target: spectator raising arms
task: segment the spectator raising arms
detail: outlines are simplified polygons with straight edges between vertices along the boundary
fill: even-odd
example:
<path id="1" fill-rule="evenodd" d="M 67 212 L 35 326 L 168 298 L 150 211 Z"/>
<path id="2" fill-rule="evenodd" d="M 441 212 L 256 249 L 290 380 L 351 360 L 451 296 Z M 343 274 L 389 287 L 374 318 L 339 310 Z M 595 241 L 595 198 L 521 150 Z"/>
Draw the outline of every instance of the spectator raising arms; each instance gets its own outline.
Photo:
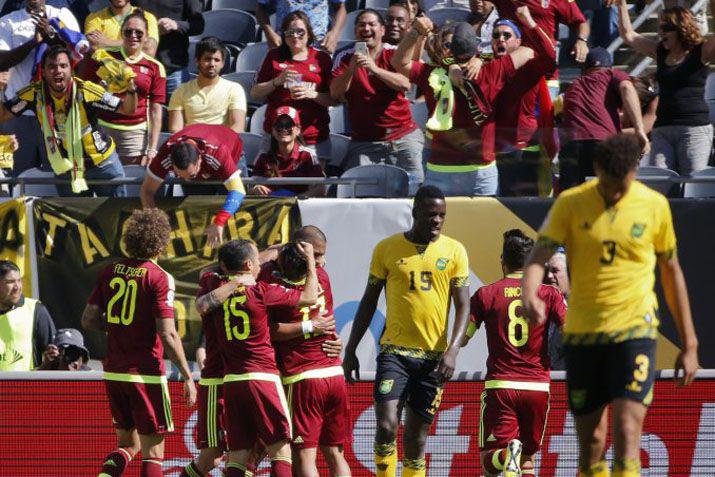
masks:
<path id="1" fill-rule="evenodd" d="M 98 112 L 99 123 L 107 134 L 114 140 L 120 160 L 124 165 L 135 164 L 145 165 L 156 155 L 162 123 L 162 106 L 165 102 L 166 76 L 163 65 L 143 51 L 143 46 L 147 40 L 148 24 L 145 14 L 141 9 L 137 9 L 124 18 L 121 29 L 123 40 L 122 47 L 105 50 L 107 55 L 129 66 L 136 75 L 134 79 L 137 92 L 137 105 L 135 113 L 128 116 L 109 111 Z M 101 67 L 101 63 L 95 61 L 93 65 L 96 69 Z M 122 98 L 127 94 L 124 92 L 118 96 Z"/>
<path id="2" fill-rule="evenodd" d="M 659 100 L 657 108 L 657 117 L 652 134 L 652 148 L 648 163 L 656 166 L 674 170 L 685 176 L 707 167 L 712 147 L 713 128 L 709 120 L 708 107 L 704 99 L 704 87 L 709 71 L 708 64 L 715 59 L 715 36 L 709 36 L 706 41 L 702 37 L 697 22 L 690 11 L 682 7 L 675 7 L 664 10 L 660 16 L 659 32 L 660 40 L 646 38 L 633 30 L 625 0 L 620 0 L 619 6 L 620 33 L 626 43 L 640 53 L 657 59 L 656 79 L 659 85 Z"/>
<path id="3" fill-rule="evenodd" d="M 496 22 L 499 18 L 499 13 L 492 2 L 484 0 L 469 0 L 469 6 L 471 14 L 467 22 L 472 25 L 479 40 L 479 50 L 481 55 L 491 55 L 493 50 L 492 45 L 492 31 Z"/>
<path id="4" fill-rule="evenodd" d="M 255 98 L 267 98 L 267 109 L 264 124 L 265 139 L 262 149 L 268 151 L 272 129 L 271 119 L 279 106 L 286 105 L 294 108 L 301 114 L 302 134 L 307 146 L 312 147 L 320 159 L 330 158 L 329 121 L 328 107 L 337 103 L 329 95 L 330 73 L 332 64 L 330 55 L 311 46 L 316 40 L 311 24 L 306 14 L 299 10 L 286 15 L 281 27 L 281 41 L 279 47 L 271 50 L 264 60 L 260 70 L 257 74 L 256 83 L 251 90 L 251 95 Z"/>
<path id="5" fill-rule="evenodd" d="M 257 159 L 253 169 L 253 176 L 272 177 L 324 177 L 323 169 L 312 150 L 303 146 L 300 135 L 301 123 L 299 114 L 294 108 L 285 106 L 277 109 L 271 121 L 272 127 L 272 133 L 271 144 L 269 152 L 261 154 Z M 256 185 L 251 189 L 251 193 L 261 195 L 294 195 L 298 194 L 311 196 L 324 195 L 325 189 L 319 185 L 310 187 L 306 186 L 270 187 L 265 185 Z"/>
<path id="6" fill-rule="evenodd" d="M 240 84 L 221 78 L 220 74 L 224 66 L 227 56 L 226 46 L 217 37 L 205 37 L 197 44 L 195 52 L 199 73 L 197 78 L 181 85 L 171 97 L 169 104 L 169 130 L 173 133 L 182 129 L 187 125 L 202 123 L 207 124 L 228 126 L 237 133 L 245 132 L 247 106 L 245 92 Z"/>
<path id="7" fill-rule="evenodd" d="M 128 15 L 136 11 L 138 7 L 131 5 L 130 0 L 110 0 L 110 6 L 89 15 L 86 20 L 84 30 L 89 41 L 94 49 L 123 46 L 122 27 Z M 147 11 L 143 11 L 147 22 L 147 36 L 144 40 L 142 48 L 145 53 L 151 56 L 156 55 L 159 39 L 159 35 L 156 16 Z"/>

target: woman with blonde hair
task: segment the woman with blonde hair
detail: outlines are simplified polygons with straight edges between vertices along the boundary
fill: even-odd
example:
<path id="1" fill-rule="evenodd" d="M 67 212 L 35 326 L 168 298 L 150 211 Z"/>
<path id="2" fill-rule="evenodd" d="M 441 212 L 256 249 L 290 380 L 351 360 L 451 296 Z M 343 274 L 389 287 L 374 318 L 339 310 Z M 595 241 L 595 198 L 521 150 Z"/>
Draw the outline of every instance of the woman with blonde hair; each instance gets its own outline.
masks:
<path id="1" fill-rule="evenodd" d="M 682 7 L 667 8 L 661 13 L 659 21 L 659 40 L 649 39 L 635 32 L 631 24 L 625 0 L 619 0 L 619 29 L 624 42 L 640 53 L 657 60 L 656 78 L 659 88 L 659 101 L 657 107 L 657 116 L 651 138 L 652 143 L 648 164 L 677 171 L 682 175 L 688 175 L 707 167 L 712 147 L 713 127 L 710 123 L 707 104 L 704 99 L 704 88 L 709 71 L 707 65 L 715 59 L 715 40 L 712 35 L 706 39 L 702 37 L 698 23 L 690 11 Z"/>

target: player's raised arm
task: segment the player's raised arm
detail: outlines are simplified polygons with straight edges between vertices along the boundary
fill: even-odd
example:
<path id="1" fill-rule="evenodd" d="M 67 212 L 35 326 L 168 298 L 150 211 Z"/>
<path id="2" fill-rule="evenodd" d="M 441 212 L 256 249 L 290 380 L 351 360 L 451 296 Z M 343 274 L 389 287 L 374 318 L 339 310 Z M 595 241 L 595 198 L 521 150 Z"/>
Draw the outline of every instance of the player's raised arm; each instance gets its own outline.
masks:
<path id="1" fill-rule="evenodd" d="M 196 389 L 180 338 L 176 330 L 173 319 L 157 318 L 156 323 L 157 334 L 158 334 L 169 358 L 178 368 L 184 380 L 184 398 L 186 402 L 186 406 L 190 408 L 195 404 L 197 393 Z"/>
<path id="2" fill-rule="evenodd" d="M 195 302 L 196 309 L 201 317 L 222 306 L 225 301 L 241 286 L 249 286 L 255 284 L 255 278 L 249 275 L 241 274 L 218 288 L 198 297 Z"/>
<path id="3" fill-rule="evenodd" d="M 356 355 L 356 349 L 369 327 L 376 309 L 379 297 L 385 285 L 385 279 L 379 278 L 371 274 L 368 279 L 367 284 L 354 319 L 348 343 L 345 349 L 345 355 L 343 361 L 343 367 L 346 379 L 350 383 L 354 382 L 353 375 L 353 370 L 355 373 L 355 378 L 360 380 L 359 369 L 359 362 Z"/>
<path id="4" fill-rule="evenodd" d="M 300 322 L 286 323 L 273 321 L 270 323 L 271 341 L 277 342 L 284 341 L 304 336 L 305 332 L 304 325 L 308 321 Z M 309 320 L 312 325 L 312 336 L 318 336 L 335 332 L 335 320 L 333 315 L 320 314 L 317 318 Z"/>
<path id="5" fill-rule="evenodd" d="M 306 261 L 307 265 L 307 271 L 306 282 L 300 296 L 299 306 L 313 305 L 317 302 L 319 295 L 319 286 L 314 255 L 313 246 L 308 242 L 301 241 L 297 243 L 297 249 L 302 254 Z"/>
<path id="6" fill-rule="evenodd" d="M 545 304 L 538 296 L 539 285 L 542 283 L 545 271 L 545 265 L 559 247 L 558 243 L 540 236 L 537 241 L 527 261 L 524 271 L 524 275 L 522 281 L 522 299 L 527 317 L 532 324 L 542 324 L 546 321 L 545 308 Z"/>

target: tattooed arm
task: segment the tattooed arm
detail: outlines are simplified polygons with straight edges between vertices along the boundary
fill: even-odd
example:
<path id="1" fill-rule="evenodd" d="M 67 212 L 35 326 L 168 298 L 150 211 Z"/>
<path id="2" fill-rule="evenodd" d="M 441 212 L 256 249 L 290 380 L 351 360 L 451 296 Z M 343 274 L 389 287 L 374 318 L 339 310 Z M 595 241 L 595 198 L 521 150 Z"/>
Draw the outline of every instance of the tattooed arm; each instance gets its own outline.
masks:
<path id="1" fill-rule="evenodd" d="M 198 297 L 195 302 L 195 306 L 199 314 L 203 316 L 222 306 L 225 301 L 234 293 L 236 289 L 242 286 L 248 286 L 256 283 L 252 276 L 243 275 L 239 275 L 220 287 Z"/>

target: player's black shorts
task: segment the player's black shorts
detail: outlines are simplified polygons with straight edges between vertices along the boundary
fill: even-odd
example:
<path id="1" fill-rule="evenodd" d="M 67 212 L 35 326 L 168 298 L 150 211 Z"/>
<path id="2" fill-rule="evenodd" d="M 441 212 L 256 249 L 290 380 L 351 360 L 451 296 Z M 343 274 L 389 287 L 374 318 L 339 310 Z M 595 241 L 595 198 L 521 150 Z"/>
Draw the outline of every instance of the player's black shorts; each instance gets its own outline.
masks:
<path id="1" fill-rule="evenodd" d="M 443 390 L 443 382 L 437 377 L 436 369 L 439 362 L 435 360 L 410 357 L 384 352 L 377 356 L 377 368 L 374 389 L 374 398 L 376 402 L 381 402 L 397 400 L 408 405 L 414 412 L 422 417 L 428 422 L 432 422 L 441 402 Z"/>
<path id="2" fill-rule="evenodd" d="M 625 398 L 636 401 L 648 406 L 652 400 L 655 375 L 655 359 L 656 341 L 652 339 L 635 339 L 618 343 L 598 345 L 568 345 L 564 347 L 566 361 L 568 398 L 570 408 L 573 414 L 588 414 L 611 402 L 616 399 Z"/>

